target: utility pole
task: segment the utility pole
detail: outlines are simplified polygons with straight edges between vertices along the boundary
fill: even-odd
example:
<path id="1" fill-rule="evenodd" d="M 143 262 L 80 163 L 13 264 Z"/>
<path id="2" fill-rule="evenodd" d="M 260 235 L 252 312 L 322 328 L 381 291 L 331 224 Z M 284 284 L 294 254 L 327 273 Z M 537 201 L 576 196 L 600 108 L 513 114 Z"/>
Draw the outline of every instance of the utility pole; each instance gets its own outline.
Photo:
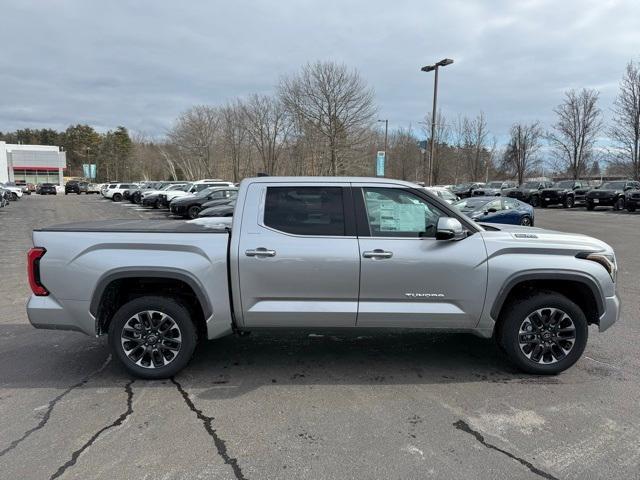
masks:
<path id="1" fill-rule="evenodd" d="M 430 187 L 432 184 L 432 178 L 434 158 L 435 136 L 435 132 L 437 105 L 438 75 L 439 67 L 443 67 L 453 63 L 452 59 L 445 58 L 435 64 L 422 67 L 420 71 L 426 72 L 435 71 L 434 82 L 433 104 L 432 109 L 431 135 L 430 142 L 429 169 L 427 183 Z"/>

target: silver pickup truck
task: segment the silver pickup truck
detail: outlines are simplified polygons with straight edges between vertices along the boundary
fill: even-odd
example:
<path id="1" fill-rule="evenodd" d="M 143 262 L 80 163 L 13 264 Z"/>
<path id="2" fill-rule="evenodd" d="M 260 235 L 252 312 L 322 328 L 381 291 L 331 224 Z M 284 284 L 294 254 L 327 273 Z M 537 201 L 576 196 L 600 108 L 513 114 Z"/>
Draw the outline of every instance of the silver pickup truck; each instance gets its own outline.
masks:
<path id="1" fill-rule="evenodd" d="M 523 371 L 538 374 L 553 374 L 565 370 L 579 359 L 587 342 L 588 326 L 594 324 L 603 332 L 617 320 L 620 311 L 615 285 L 617 266 L 612 248 L 591 237 L 524 227 L 478 225 L 429 192 L 407 182 L 373 178 L 267 177 L 243 180 L 231 226 L 226 227 L 205 222 L 121 220 L 67 224 L 34 230 L 34 247 L 28 254 L 29 280 L 33 293 L 26 308 L 31 323 L 37 328 L 74 330 L 98 336 L 107 334 L 114 354 L 132 374 L 147 378 L 170 377 L 187 365 L 198 341 L 259 329 L 396 328 L 466 331 L 488 338 L 494 337 L 511 361 Z"/>

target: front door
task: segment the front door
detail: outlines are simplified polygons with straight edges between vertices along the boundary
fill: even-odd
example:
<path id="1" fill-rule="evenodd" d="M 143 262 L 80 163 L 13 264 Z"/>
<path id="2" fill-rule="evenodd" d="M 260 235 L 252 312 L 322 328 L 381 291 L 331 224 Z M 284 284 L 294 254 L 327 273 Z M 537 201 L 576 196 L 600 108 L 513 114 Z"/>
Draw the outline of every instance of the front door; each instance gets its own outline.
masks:
<path id="1" fill-rule="evenodd" d="M 425 197 L 409 189 L 363 185 L 353 190 L 357 211 L 367 216 L 358 223 L 367 231 L 359 233 L 361 257 L 361 281 L 357 325 L 366 327 L 385 326 L 413 328 L 469 328 L 476 326 L 482 312 L 487 284 L 487 257 L 484 241 L 478 232 L 458 241 L 436 240 L 435 235 L 438 217 L 451 216 Z"/>
<path id="2" fill-rule="evenodd" d="M 241 235 L 238 255 L 240 290 L 243 322 L 246 327 L 352 327 L 356 324 L 360 262 L 357 238 L 355 234 L 354 214 L 350 188 L 344 184 L 324 184 L 320 186 L 313 184 L 306 185 L 277 185 L 251 184 L 246 199 L 260 199 L 250 206 L 245 203 L 241 231 L 232 233 Z"/>

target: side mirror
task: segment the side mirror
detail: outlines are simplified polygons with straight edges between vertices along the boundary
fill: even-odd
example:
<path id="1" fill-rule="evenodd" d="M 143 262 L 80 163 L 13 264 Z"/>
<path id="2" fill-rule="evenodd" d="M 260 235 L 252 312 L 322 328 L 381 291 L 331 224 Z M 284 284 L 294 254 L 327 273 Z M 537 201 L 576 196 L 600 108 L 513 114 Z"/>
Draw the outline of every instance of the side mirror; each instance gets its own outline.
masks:
<path id="1" fill-rule="evenodd" d="M 462 225 L 458 219 L 450 217 L 440 217 L 437 222 L 436 235 L 436 240 L 460 240 L 465 238 L 465 232 Z"/>
<path id="2" fill-rule="evenodd" d="M 497 209 L 495 208 L 490 208 L 484 213 L 496 213 L 497 211 Z"/>

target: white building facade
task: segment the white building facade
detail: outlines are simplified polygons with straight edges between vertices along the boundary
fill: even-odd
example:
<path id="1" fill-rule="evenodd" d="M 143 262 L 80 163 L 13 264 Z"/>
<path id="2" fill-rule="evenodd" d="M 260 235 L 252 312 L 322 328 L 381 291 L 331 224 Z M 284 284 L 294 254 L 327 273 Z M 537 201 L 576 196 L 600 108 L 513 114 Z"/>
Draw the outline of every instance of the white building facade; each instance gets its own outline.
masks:
<path id="1" fill-rule="evenodd" d="M 62 186 L 64 170 L 66 166 L 66 154 L 57 146 L 10 144 L 0 141 L 0 183 L 6 182 L 31 183 L 35 184 L 42 183 L 51 183 Z"/>

